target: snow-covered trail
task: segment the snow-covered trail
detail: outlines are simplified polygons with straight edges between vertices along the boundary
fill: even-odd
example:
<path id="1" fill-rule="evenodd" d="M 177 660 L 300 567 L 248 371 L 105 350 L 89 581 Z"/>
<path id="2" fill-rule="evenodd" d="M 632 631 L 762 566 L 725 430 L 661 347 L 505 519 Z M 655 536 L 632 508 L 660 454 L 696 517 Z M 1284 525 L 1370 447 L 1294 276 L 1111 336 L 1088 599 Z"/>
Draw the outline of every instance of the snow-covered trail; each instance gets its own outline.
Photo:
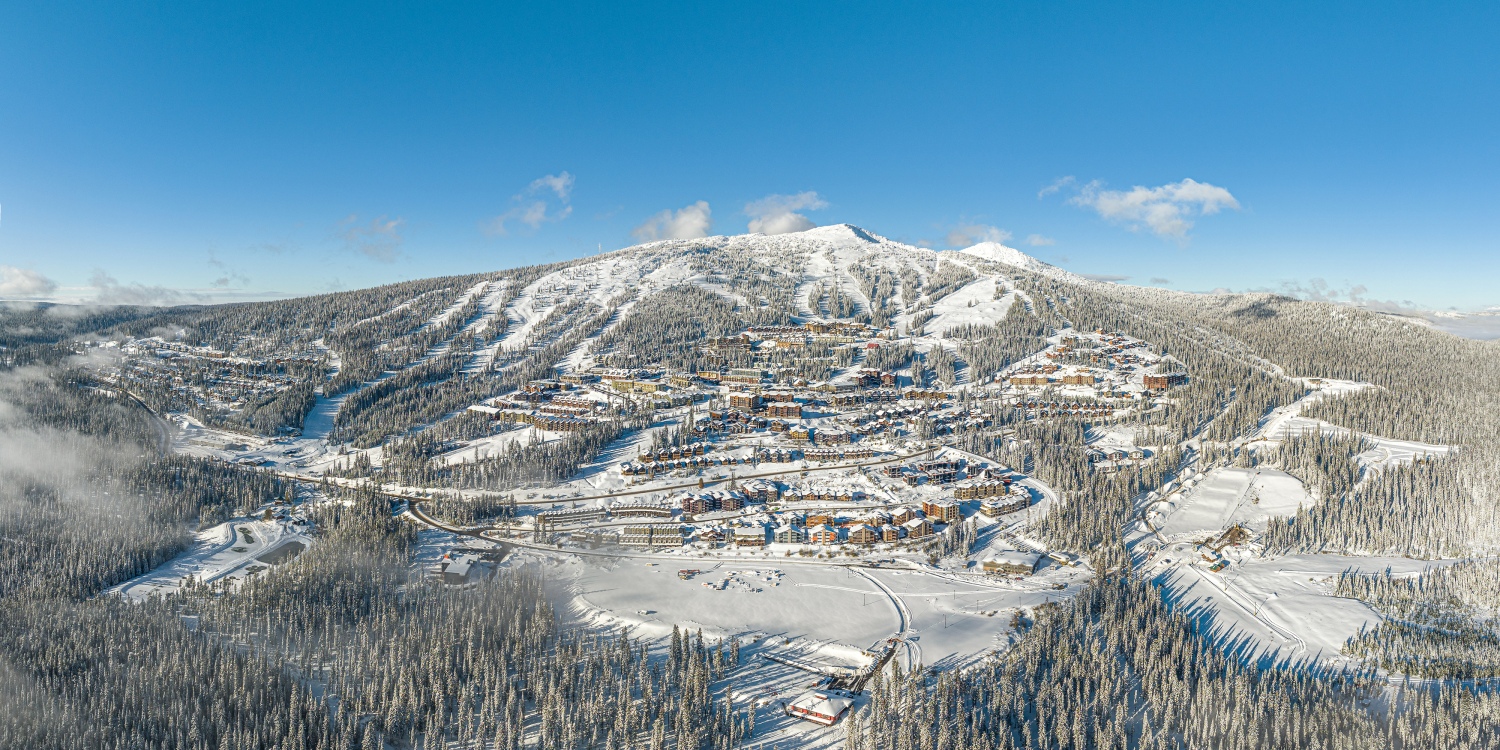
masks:
<path id="1" fill-rule="evenodd" d="M 513 281 L 507 278 L 499 281 L 480 299 L 481 314 L 464 329 L 463 333 L 476 333 L 485 326 L 497 320 L 508 319 L 506 311 L 510 302 L 508 295 Z M 465 374 L 476 374 L 484 371 L 501 345 L 502 336 L 497 336 L 494 340 L 477 349 L 462 369 Z"/>
<path id="2" fill-rule="evenodd" d="M 794 306 L 795 314 L 806 317 L 821 318 L 833 317 L 833 311 L 823 309 L 815 295 L 836 288 L 854 303 L 856 314 L 870 311 L 871 303 L 850 271 L 852 266 L 867 262 L 865 251 L 857 247 L 839 247 L 819 252 L 807 253 L 801 278 L 794 294 Z"/>
<path id="3" fill-rule="evenodd" d="M 488 349 L 488 365 L 504 354 L 523 351 L 530 345 L 533 329 L 562 303 L 575 300 L 603 306 L 611 299 L 630 288 L 639 288 L 660 263 L 660 259 L 652 255 L 614 256 L 562 269 L 542 277 L 515 293 L 503 310 L 510 322 L 505 334 Z"/>
<path id="4" fill-rule="evenodd" d="M 484 293 L 487 287 L 497 282 L 486 280 L 477 283 L 468 289 L 456 299 L 453 303 L 424 323 L 423 329 L 443 325 L 460 311 L 466 305 L 474 299 Z"/>
<path id="5" fill-rule="evenodd" d="M 327 396 L 325 388 L 321 387 L 317 390 L 314 405 L 304 420 L 301 438 L 319 442 L 325 441 L 334 424 L 334 418 L 341 407 L 348 393 L 332 397 Z M 330 362 L 330 378 L 336 376 L 343 366 L 339 353 L 328 348 L 324 343 L 323 339 L 319 338 L 313 344 L 328 355 Z"/>
<path id="6" fill-rule="evenodd" d="M 554 284 L 560 276 L 560 272 L 544 276 L 525 287 L 509 301 L 502 313 L 510 320 L 505 334 L 493 344 L 490 359 L 491 363 L 503 351 L 519 351 L 525 347 L 532 328 L 559 304 L 548 297 L 541 297 L 539 291 Z"/>
<path id="7" fill-rule="evenodd" d="M 1443 456 L 1454 450 L 1453 446 L 1390 438 L 1355 430 L 1301 415 L 1305 408 L 1325 399 L 1376 387 L 1367 383 L 1337 380 L 1323 380 L 1318 387 L 1296 401 L 1272 411 L 1253 434 L 1242 440 L 1242 444 L 1253 444 L 1261 442 L 1277 442 L 1300 436 L 1320 433 L 1332 436 L 1358 435 L 1374 444 L 1373 449 L 1354 457 L 1364 467 L 1382 468 L 1400 463 L 1409 463 L 1420 457 Z"/>
<path id="8" fill-rule="evenodd" d="M 427 295 L 439 293 L 436 291 L 430 291 L 400 303 L 394 307 L 386 311 L 373 316 L 362 319 L 348 326 L 348 329 L 354 329 L 366 324 L 379 321 L 396 314 L 410 307 Z"/>
<path id="9" fill-rule="evenodd" d="M 433 345 L 420 357 L 394 370 L 386 370 L 376 377 L 330 397 L 325 393 L 318 396 L 312 409 L 304 420 L 301 439 L 316 442 L 326 447 L 326 441 L 334 426 L 339 412 L 349 396 L 393 377 L 402 372 L 431 361 L 446 354 L 460 335 L 476 331 L 490 318 L 491 312 L 482 311 L 457 332 Z M 443 324 L 477 296 L 483 294 L 487 300 L 498 299 L 508 286 L 510 280 L 503 279 L 482 282 L 469 289 L 452 304 L 424 323 L 421 329 Z M 334 373 L 338 371 L 338 352 L 327 350 L 336 361 Z M 494 301 L 495 308 L 501 307 Z"/>
<path id="10" fill-rule="evenodd" d="M 481 310 L 452 335 L 433 345 L 419 358 L 409 363 L 401 369 L 409 369 L 446 355 L 460 336 L 476 332 L 494 313 L 484 308 L 481 301 Z M 507 280 L 483 282 L 471 288 L 452 305 L 423 326 L 426 328 L 444 324 L 451 320 L 462 308 L 481 296 L 485 298 L 497 297 L 503 293 L 507 285 Z"/>
<path id="11" fill-rule="evenodd" d="M 924 327 L 932 336 L 945 337 L 948 330 L 964 324 L 995 325 L 1007 315 L 1015 299 L 1014 293 L 1003 295 L 1001 299 L 995 299 L 996 279 L 982 278 L 968 284 L 938 300 L 932 307 L 934 316 Z"/>
<path id="12" fill-rule="evenodd" d="M 599 330 L 582 341 L 578 346 L 559 362 L 559 368 L 568 372 L 577 372 L 584 369 L 585 361 L 589 358 L 591 345 L 611 330 L 619 326 L 639 301 L 637 297 L 626 302 L 619 307 L 612 318 Z"/>
<path id="13" fill-rule="evenodd" d="M 794 293 L 794 311 L 796 315 L 821 319 L 825 315 L 819 306 L 819 300 L 814 298 L 814 293 L 822 291 L 824 278 L 832 265 L 819 253 L 812 253 L 806 260 L 802 277 Z"/>

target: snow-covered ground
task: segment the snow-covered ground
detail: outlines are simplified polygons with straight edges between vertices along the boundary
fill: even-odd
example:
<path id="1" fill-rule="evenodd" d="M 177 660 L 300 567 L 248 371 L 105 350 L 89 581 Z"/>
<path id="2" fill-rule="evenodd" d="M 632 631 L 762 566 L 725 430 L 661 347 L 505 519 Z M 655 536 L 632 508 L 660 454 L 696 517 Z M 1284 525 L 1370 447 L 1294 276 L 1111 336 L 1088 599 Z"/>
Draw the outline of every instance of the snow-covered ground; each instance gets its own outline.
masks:
<path id="1" fill-rule="evenodd" d="M 773 556 L 761 560 L 742 562 L 695 561 L 691 558 L 659 562 L 630 559 L 612 561 L 605 566 L 576 563 L 577 613 L 601 623 L 626 624 L 638 628 L 642 634 L 655 636 L 670 634 L 673 624 L 717 637 L 762 633 L 832 647 L 832 652 L 847 658 L 850 648 L 861 649 L 900 630 L 900 617 L 877 587 L 843 567 L 790 564 Z M 704 585 L 728 578 L 754 584 L 754 589 L 730 585 L 721 590 Z M 705 570 L 690 580 L 679 580 L 677 570 L 700 567 Z"/>
<path id="2" fill-rule="evenodd" d="M 996 282 L 995 278 L 981 278 L 939 299 L 933 306 L 934 317 L 925 325 L 925 330 L 937 336 L 945 336 L 947 331 L 953 327 L 966 324 L 993 325 L 1004 318 L 1015 299 L 1014 295 L 1008 294 L 999 299 L 995 299 Z"/>
<path id="3" fill-rule="evenodd" d="M 1221 574 L 1209 571 L 1190 548 L 1167 548 L 1148 568 L 1169 602 L 1177 610 L 1188 614 L 1211 636 L 1249 661 L 1307 660 L 1338 661 L 1343 658 L 1339 652 L 1347 639 L 1381 621 L 1380 615 L 1361 601 L 1333 596 L 1331 580 L 1343 571 L 1414 573 L 1452 561 L 1424 561 L 1398 557 L 1368 557 L 1325 555 L 1293 555 L 1264 559 L 1249 559 L 1233 564 Z"/>
<path id="4" fill-rule="evenodd" d="M 860 664 L 860 651 L 887 637 L 899 636 L 905 641 L 898 655 L 905 664 L 951 667 L 968 663 L 1012 643 L 1011 617 L 1016 611 L 1069 598 L 1080 590 L 1089 573 L 1080 569 L 1047 564 L 1035 577 L 1018 578 L 901 567 L 865 568 L 774 554 L 745 560 L 680 557 L 571 560 L 559 567 L 574 592 L 568 609 L 577 620 L 598 626 L 625 626 L 646 637 L 670 634 L 673 625 L 717 638 L 737 636 L 744 640 L 773 637 L 796 653 L 839 665 Z M 682 569 L 701 570 L 687 581 L 677 577 Z"/>
<path id="5" fill-rule="evenodd" d="M 1424 443 L 1419 441 L 1391 439 L 1366 433 L 1357 433 L 1373 443 L 1375 447 L 1354 457 L 1364 466 L 1382 467 L 1400 463 L 1409 463 L 1418 458 L 1443 456 L 1452 450 L 1451 446 Z M 1321 433 L 1329 435 L 1348 435 L 1354 431 L 1330 423 L 1299 416 L 1293 416 L 1278 422 L 1276 429 L 1267 433 L 1267 439 L 1283 440 L 1293 436 Z"/>
<path id="6" fill-rule="evenodd" d="M 545 441 L 546 431 L 537 429 L 529 424 L 518 428 L 496 433 L 470 441 L 462 447 L 435 457 L 445 465 L 450 465 L 503 455 L 512 444 L 526 445 L 533 442 L 538 443 Z"/>
<path id="7" fill-rule="evenodd" d="M 1307 395 L 1293 403 L 1275 410 L 1264 420 L 1254 439 L 1247 441 L 1252 449 L 1260 442 L 1276 443 L 1292 437 L 1311 434 L 1340 435 L 1358 434 L 1375 444 L 1375 448 L 1354 458 L 1366 467 L 1378 467 L 1410 462 L 1416 458 L 1442 456 L 1453 450 L 1451 446 L 1430 444 L 1416 441 L 1394 439 L 1355 431 L 1326 422 L 1301 416 L 1305 408 L 1325 398 L 1336 397 L 1375 387 L 1369 384 L 1355 381 L 1327 379 L 1304 379 L 1312 389 Z"/>
<path id="8" fill-rule="evenodd" d="M 255 520 L 240 518 L 209 528 L 198 533 L 193 547 L 157 569 L 113 587 L 109 592 L 135 600 L 175 592 L 188 578 L 206 584 L 222 580 L 239 581 L 252 574 L 251 567 L 279 564 L 298 554 L 312 544 L 312 538 L 298 527 L 287 522 Z"/>
<path id="9" fill-rule="evenodd" d="M 1148 518 L 1168 541 L 1200 539 L 1206 534 L 1216 535 L 1234 525 L 1241 525 L 1254 530 L 1263 530 L 1270 518 L 1294 515 L 1299 507 L 1311 505 L 1314 501 L 1298 479 L 1282 471 L 1266 468 L 1220 468 L 1209 472 L 1203 479 L 1152 506 Z"/>
<path id="10" fill-rule="evenodd" d="M 1217 573 L 1209 569 L 1213 552 L 1196 545 L 1236 525 L 1262 532 L 1271 518 L 1292 516 L 1318 501 L 1297 478 L 1273 468 L 1219 468 L 1185 479 L 1160 500 L 1153 499 L 1144 512 L 1147 525 L 1130 533 L 1131 543 L 1147 542 L 1142 570 L 1158 584 L 1173 607 L 1190 615 L 1212 637 L 1245 660 L 1268 663 L 1282 660 L 1336 662 L 1343 659 L 1340 650 L 1348 638 L 1380 622 L 1380 615 L 1360 601 L 1333 597 L 1331 580 L 1343 571 L 1415 573 L 1447 561 L 1422 561 L 1396 557 L 1318 555 L 1262 556 L 1255 545 L 1230 545 L 1222 551 L 1227 567 Z M 1348 429 L 1302 416 L 1304 408 L 1324 398 L 1350 393 L 1373 386 L 1351 381 L 1308 381 L 1313 390 L 1305 397 L 1266 416 L 1256 434 L 1241 442 L 1253 450 L 1305 433 L 1350 434 Z M 1364 435 L 1377 447 L 1354 457 L 1365 468 L 1375 468 L 1448 452 L 1450 447 Z"/>

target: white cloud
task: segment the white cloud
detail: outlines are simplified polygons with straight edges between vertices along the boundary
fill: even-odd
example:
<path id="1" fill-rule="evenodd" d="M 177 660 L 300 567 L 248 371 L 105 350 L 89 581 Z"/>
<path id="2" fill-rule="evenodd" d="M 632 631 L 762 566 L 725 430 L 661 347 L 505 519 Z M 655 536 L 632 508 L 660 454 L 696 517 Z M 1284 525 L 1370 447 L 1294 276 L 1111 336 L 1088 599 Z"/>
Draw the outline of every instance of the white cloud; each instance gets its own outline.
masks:
<path id="1" fill-rule="evenodd" d="M 751 218 L 747 228 L 751 233 L 776 234 L 803 231 L 814 228 L 816 224 L 798 211 L 807 210 L 817 210 L 827 208 L 829 204 L 818 196 L 813 190 L 791 195 L 773 194 L 747 204 L 744 210 Z"/>
<path id="2" fill-rule="evenodd" d="M 947 244 L 952 247 L 967 247 L 983 242 L 990 242 L 1002 244 L 1012 238 L 1012 233 L 994 226 L 982 224 L 966 224 L 953 227 L 947 235 Z"/>
<path id="3" fill-rule="evenodd" d="M 1104 219 L 1125 225 L 1134 231 L 1144 227 L 1158 236 L 1185 239 L 1193 224 L 1189 217 L 1212 215 L 1225 208 L 1239 210 L 1240 204 L 1226 189 L 1189 179 L 1153 188 L 1136 186 L 1127 191 L 1100 190 L 1102 185 L 1098 180 L 1081 187 L 1077 195 L 1068 200 L 1071 204 L 1092 209 Z"/>
<path id="4" fill-rule="evenodd" d="M 575 179 L 569 172 L 564 171 L 556 175 L 546 175 L 531 182 L 525 190 L 512 198 L 514 206 L 484 223 L 484 232 L 493 235 L 507 235 L 511 229 L 506 224 L 518 223 L 529 227 L 534 231 L 544 223 L 561 221 L 571 216 L 572 208 L 569 202 Z M 559 204 L 555 210 L 551 205 L 552 201 Z M 548 192 L 556 197 L 547 197 Z"/>
<path id="5" fill-rule="evenodd" d="M 49 294 L 57 289 L 57 283 L 36 271 L 0 264 L 0 298 L 30 298 Z"/>
<path id="6" fill-rule="evenodd" d="M 399 254 L 399 248 L 404 240 L 400 233 L 400 229 L 406 221 L 399 217 L 393 219 L 383 215 L 376 218 L 367 223 L 360 223 L 358 216 L 352 213 L 341 222 L 342 229 L 341 236 L 347 249 L 356 252 L 376 261 L 388 263 L 395 261 Z"/>
<path id="7" fill-rule="evenodd" d="M 710 205 L 705 201 L 700 200 L 675 212 L 669 209 L 658 212 L 632 231 L 632 235 L 643 241 L 651 241 L 665 239 L 695 239 L 708 236 L 712 225 Z"/>
<path id="8" fill-rule="evenodd" d="M 1056 244 L 1056 239 L 1038 234 L 1031 234 L 1026 238 L 1025 242 L 1030 246 L 1034 247 L 1051 246 Z"/>
<path id="9" fill-rule="evenodd" d="M 1058 179 L 1040 190 L 1037 195 L 1039 199 L 1060 191 L 1065 187 L 1073 185 L 1076 181 L 1075 177 L 1071 176 L 1067 176 Z"/>
<path id="10" fill-rule="evenodd" d="M 91 303 L 99 305 L 166 306 L 193 302 L 201 302 L 206 301 L 202 295 L 155 285 L 147 286 L 137 282 L 122 284 L 102 270 L 96 269 L 90 279 L 90 285 L 97 291 Z"/>
<path id="11" fill-rule="evenodd" d="M 1083 273 L 1079 276 L 1095 281 L 1104 282 L 1118 282 L 1130 279 L 1131 277 L 1127 275 L 1111 274 L 1097 274 Z"/>
<path id="12" fill-rule="evenodd" d="M 571 190 L 575 182 L 575 178 L 568 171 L 563 171 L 557 175 L 547 175 L 533 181 L 528 187 L 526 194 L 532 194 L 544 190 L 551 190 L 561 200 L 566 202 L 569 198 Z"/>
<path id="13" fill-rule="evenodd" d="M 565 205 L 550 213 L 548 205 L 542 201 L 535 201 L 514 207 L 494 218 L 488 223 L 487 232 L 496 235 L 506 235 L 509 231 L 506 224 L 510 222 L 516 222 L 527 226 L 534 231 L 544 223 L 562 221 L 571 215 L 573 207 Z"/>

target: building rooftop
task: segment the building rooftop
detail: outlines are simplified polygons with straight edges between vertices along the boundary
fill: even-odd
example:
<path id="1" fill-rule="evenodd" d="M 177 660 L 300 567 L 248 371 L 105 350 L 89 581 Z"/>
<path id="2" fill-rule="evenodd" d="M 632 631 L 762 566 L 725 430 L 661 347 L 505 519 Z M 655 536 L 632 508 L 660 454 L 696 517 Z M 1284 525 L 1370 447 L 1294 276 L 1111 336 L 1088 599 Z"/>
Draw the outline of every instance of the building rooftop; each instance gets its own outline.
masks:
<path id="1" fill-rule="evenodd" d="M 842 694 L 829 692 L 810 692 L 798 697 L 788 705 L 788 711 L 795 716 L 824 725 L 833 725 L 854 704 L 853 699 Z"/>
<path id="2" fill-rule="evenodd" d="M 1011 550 L 998 552 L 986 558 L 984 562 L 995 564 L 1012 565 L 1033 567 L 1037 565 L 1040 560 L 1040 554 Z"/>

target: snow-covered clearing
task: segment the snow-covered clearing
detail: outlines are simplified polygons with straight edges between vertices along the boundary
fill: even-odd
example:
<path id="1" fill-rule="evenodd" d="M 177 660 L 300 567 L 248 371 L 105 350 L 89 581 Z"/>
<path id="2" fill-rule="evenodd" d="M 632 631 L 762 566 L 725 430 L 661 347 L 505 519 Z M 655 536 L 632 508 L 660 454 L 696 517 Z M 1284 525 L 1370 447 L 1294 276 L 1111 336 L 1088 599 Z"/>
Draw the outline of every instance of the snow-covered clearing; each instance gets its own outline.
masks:
<path id="1" fill-rule="evenodd" d="M 1003 319 L 1014 302 L 1014 294 L 1006 294 L 999 300 L 994 299 L 997 281 L 993 278 L 981 278 L 939 299 L 933 306 L 934 317 L 925 325 L 925 330 L 934 336 L 945 337 L 949 329 L 965 324 L 992 325 Z"/>
<path id="2" fill-rule="evenodd" d="M 341 395 L 331 398 L 325 392 L 324 387 L 319 387 L 316 392 L 315 403 L 304 420 L 302 437 L 314 441 L 324 441 L 332 429 L 335 416 L 342 405 L 346 395 Z M 339 353 L 328 348 L 323 339 L 319 338 L 313 344 L 326 354 L 329 360 L 329 368 L 328 377 L 336 376 L 342 367 L 342 359 Z"/>
<path id="3" fill-rule="evenodd" d="M 304 420 L 301 438 L 312 441 L 325 441 L 333 428 L 336 416 L 351 391 L 331 398 L 321 393 L 317 396 L 313 407 Z"/>
<path id="4" fill-rule="evenodd" d="M 863 571 L 883 584 L 901 600 L 910 618 L 906 632 L 907 649 L 916 656 L 911 661 L 942 668 L 953 668 L 968 665 L 989 653 L 1009 648 L 1015 635 L 1010 625 L 1011 617 L 1018 610 L 1028 610 L 1042 604 L 1067 600 L 1080 591 L 1087 579 L 1088 571 L 1060 566 L 1048 561 L 1036 575 L 1018 579 L 984 574 L 935 574 L 924 571 L 870 570 Z"/>
<path id="5" fill-rule="evenodd" d="M 1088 572 L 1053 565 L 1026 579 L 924 570 L 853 568 L 771 552 L 762 558 L 729 561 L 688 556 L 655 559 L 573 560 L 561 566 L 573 593 L 569 611 L 577 620 L 596 626 L 624 626 L 650 638 L 670 634 L 673 625 L 719 638 L 738 636 L 744 641 L 774 637 L 781 647 L 837 665 L 859 665 L 863 651 L 881 640 L 900 633 L 906 642 L 899 653 L 904 663 L 947 667 L 960 666 L 1012 643 L 1011 615 L 1019 609 L 1065 599 L 1079 591 Z M 681 569 L 701 569 L 689 581 L 678 578 Z"/>
<path id="6" fill-rule="evenodd" d="M 592 335 L 561 360 L 558 366 L 561 370 L 568 372 L 578 372 L 588 369 L 593 363 L 589 354 L 591 345 L 602 336 L 619 325 L 629 314 L 640 298 L 633 298 L 621 305 L 613 318 L 603 328 Z"/>
<path id="7" fill-rule="evenodd" d="M 673 624 L 692 630 L 702 628 L 707 636 L 724 637 L 759 633 L 804 641 L 843 657 L 895 632 L 901 627 L 898 614 L 878 588 L 843 567 L 784 564 L 782 560 L 767 556 L 764 561 L 740 562 L 696 561 L 690 557 L 657 563 L 625 558 L 600 567 L 588 562 L 576 564 L 577 614 L 595 622 L 631 625 L 644 635 L 657 636 L 670 634 Z M 759 583 L 759 592 L 731 586 L 721 590 L 704 585 L 731 576 Z M 702 566 L 706 571 L 690 580 L 679 580 L 677 570 Z"/>
<path id="8" fill-rule="evenodd" d="M 188 577 L 202 583 L 211 583 L 227 578 L 233 581 L 239 581 L 252 574 L 255 566 L 268 567 L 291 558 L 312 544 L 312 539 L 298 527 L 285 522 L 254 520 L 239 518 L 198 532 L 192 548 L 157 569 L 107 590 L 133 600 L 141 600 L 153 595 L 164 595 L 177 591 Z"/>
<path id="9" fill-rule="evenodd" d="M 1294 515 L 1299 507 L 1311 505 L 1314 501 L 1297 478 L 1276 469 L 1218 468 L 1206 475 L 1203 480 L 1164 499 L 1152 507 L 1147 517 L 1168 541 L 1200 539 L 1206 534 L 1216 535 L 1235 524 L 1255 530 L 1263 530 L 1270 518 Z"/>
<path id="10" fill-rule="evenodd" d="M 379 321 L 396 314 L 410 307 L 425 297 L 436 294 L 440 294 L 443 290 L 439 289 L 429 291 L 404 301 L 386 311 L 373 316 L 362 319 L 347 326 L 352 329 L 368 323 Z"/>
<path id="11" fill-rule="evenodd" d="M 1360 601 L 1332 596 L 1330 579 L 1347 569 L 1373 573 L 1389 569 L 1396 573 L 1416 573 L 1434 566 L 1452 564 L 1395 557 L 1362 557 L 1327 555 L 1294 555 L 1265 559 L 1252 559 L 1233 565 L 1220 574 L 1193 563 L 1193 550 L 1166 550 L 1161 552 L 1153 571 L 1170 605 L 1192 617 L 1204 631 L 1242 658 L 1267 662 L 1282 660 L 1342 661 L 1340 650 L 1348 638 L 1382 621 L 1380 615 Z"/>
<path id="12" fill-rule="evenodd" d="M 835 288 L 854 301 L 858 310 L 869 311 L 869 299 L 858 289 L 858 283 L 846 270 L 864 259 L 864 248 L 853 246 L 838 246 L 823 251 L 809 253 L 803 275 L 795 294 L 794 301 L 797 314 L 817 318 L 830 318 L 833 313 L 820 307 L 813 293 L 823 293 Z"/>
<path id="13" fill-rule="evenodd" d="M 451 304 L 424 324 L 424 327 L 430 327 L 441 326 L 456 315 L 467 304 L 476 297 L 480 296 L 492 282 L 488 281 L 481 281 L 468 289 Z"/>
<path id="14" fill-rule="evenodd" d="M 543 442 L 545 432 L 529 425 L 524 425 L 519 428 L 491 434 L 484 437 L 469 441 L 461 447 L 436 457 L 443 465 L 451 465 L 504 455 L 512 444 L 526 445 L 533 442 Z"/>

